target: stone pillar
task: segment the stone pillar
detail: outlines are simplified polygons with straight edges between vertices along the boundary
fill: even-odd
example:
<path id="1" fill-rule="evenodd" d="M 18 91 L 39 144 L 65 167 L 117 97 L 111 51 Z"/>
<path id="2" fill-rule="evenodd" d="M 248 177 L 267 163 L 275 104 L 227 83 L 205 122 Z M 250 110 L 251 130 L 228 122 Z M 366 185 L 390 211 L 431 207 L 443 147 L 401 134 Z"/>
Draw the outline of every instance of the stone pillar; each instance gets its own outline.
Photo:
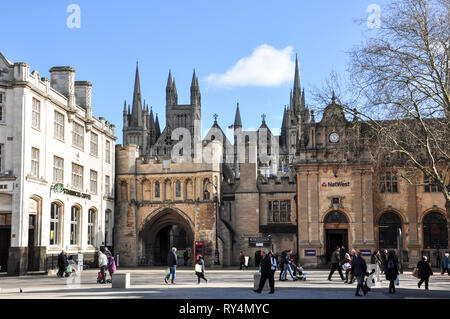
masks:
<path id="1" fill-rule="evenodd" d="M 298 207 L 299 237 L 300 246 L 304 247 L 308 247 L 310 241 L 308 229 L 308 192 L 307 177 L 306 172 L 300 171 L 297 175 L 297 186 L 298 192 L 297 190 L 298 195 L 297 202 Z"/>
<path id="2" fill-rule="evenodd" d="M 369 170 L 365 170 L 362 172 L 363 188 L 363 216 L 364 230 L 363 239 L 366 246 L 371 246 L 371 250 L 376 248 L 376 244 L 374 240 L 374 230 L 373 197 L 373 189 L 372 172 Z"/>
<path id="3" fill-rule="evenodd" d="M 419 262 L 420 258 L 420 249 L 418 229 L 417 210 L 417 197 L 416 195 L 417 187 L 408 183 L 407 186 L 407 222 L 403 229 L 403 247 L 408 250 L 409 264 L 411 265 L 415 265 Z"/>
<path id="4" fill-rule="evenodd" d="M 9 276 L 21 276 L 26 274 L 28 267 L 28 247 L 10 247 L 9 250 L 7 272 Z"/>
<path id="5" fill-rule="evenodd" d="M 362 200 L 363 202 L 362 193 L 362 186 L 361 180 L 362 178 L 360 169 L 352 169 L 352 180 L 353 182 L 352 191 L 354 195 L 354 201 L 353 205 L 354 209 L 354 222 L 352 226 L 353 230 L 353 243 L 349 244 L 349 246 L 364 246 L 363 237 L 363 207 Z"/>
<path id="6" fill-rule="evenodd" d="M 320 245 L 320 240 L 319 217 L 319 173 L 318 168 L 309 172 L 308 179 L 308 192 L 310 201 L 309 202 L 309 232 L 310 244 L 315 245 Z"/>

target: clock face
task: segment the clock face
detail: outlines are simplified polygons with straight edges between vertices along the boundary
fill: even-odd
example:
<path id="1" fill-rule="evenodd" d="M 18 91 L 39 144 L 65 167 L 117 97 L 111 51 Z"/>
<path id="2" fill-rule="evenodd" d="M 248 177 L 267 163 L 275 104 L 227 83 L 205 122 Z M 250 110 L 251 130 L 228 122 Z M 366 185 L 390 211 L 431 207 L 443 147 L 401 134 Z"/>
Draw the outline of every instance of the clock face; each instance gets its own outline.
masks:
<path id="1" fill-rule="evenodd" d="M 339 142 L 339 140 L 340 138 L 338 133 L 334 132 L 330 134 L 329 138 L 330 142 L 335 143 Z"/>

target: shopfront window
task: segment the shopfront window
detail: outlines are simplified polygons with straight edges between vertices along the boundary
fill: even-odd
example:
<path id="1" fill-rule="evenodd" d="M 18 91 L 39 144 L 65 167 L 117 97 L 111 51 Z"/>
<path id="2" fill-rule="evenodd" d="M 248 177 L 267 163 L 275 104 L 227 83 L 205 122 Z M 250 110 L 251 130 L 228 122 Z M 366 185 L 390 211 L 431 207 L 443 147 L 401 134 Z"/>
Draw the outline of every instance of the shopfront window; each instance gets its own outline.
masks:
<path id="1" fill-rule="evenodd" d="M 398 230 L 402 228 L 402 222 L 399 216 L 392 212 L 388 212 L 383 214 L 380 218 L 379 223 L 379 248 L 389 248 L 396 249 L 398 244 L 397 239 L 399 234 Z"/>
<path id="2" fill-rule="evenodd" d="M 423 227 L 424 249 L 448 249 L 448 235 L 447 222 L 444 216 L 437 212 L 430 212 L 424 217 L 423 222 Z"/>

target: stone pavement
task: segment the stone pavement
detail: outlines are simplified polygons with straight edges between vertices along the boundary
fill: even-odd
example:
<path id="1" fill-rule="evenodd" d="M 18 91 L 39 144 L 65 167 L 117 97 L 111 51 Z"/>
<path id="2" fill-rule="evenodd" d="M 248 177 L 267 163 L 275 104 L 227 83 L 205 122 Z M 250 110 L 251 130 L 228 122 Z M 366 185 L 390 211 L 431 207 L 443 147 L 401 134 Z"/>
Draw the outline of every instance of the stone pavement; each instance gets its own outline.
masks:
<path id="1" fill-rule="evenodd" d="M 450 298 L 450 277 L 446 275 L 442 276 L 438 274 L 430 278 L 430 290 L 418 289 L 417 284 L 418 280 L 412 276 L 410 271 L 403 273 L 400 277 L 400 286 L 396 286 L 397 294 L 388 294 L 388 282 L 382 281 L 380 287 L 374 287 L 366 297 L 354 297 L 356 283 L 349 285 L 342 282 L 336 272 L 331 282 L 327 280 L 328 270 L 309 270 L 306 281 L 275 281 L 276 293 L 270 296 L 266 290 L 261 294 L 253 293 L 253 274 L 257 269 L 239 270 L 235 268 L 211 269 L 206 271 L 207 285 L 203 280 L 199 286 L 193 269 L 180 267 L 176 273 L 176 285 L 165 284 L 163 279 L 166 268 L 119 268 L 118 272 L 131 272 L 131 287 L 127 289 L 112 289 L 110 284 L 96 284 L 97 270 L 93 269 L 82 272 L 81 276 L 72 278 L 58 278 L 54 275 L 39 275 L 16 277 L 0 276 L 0 299 L 84 299 L 133 298 L 174 299 L 254 299 L 362 299 L 409 299 L 413 298 L 428 299 Z M 274 277 L 278 279 L 278 270 Z"/>

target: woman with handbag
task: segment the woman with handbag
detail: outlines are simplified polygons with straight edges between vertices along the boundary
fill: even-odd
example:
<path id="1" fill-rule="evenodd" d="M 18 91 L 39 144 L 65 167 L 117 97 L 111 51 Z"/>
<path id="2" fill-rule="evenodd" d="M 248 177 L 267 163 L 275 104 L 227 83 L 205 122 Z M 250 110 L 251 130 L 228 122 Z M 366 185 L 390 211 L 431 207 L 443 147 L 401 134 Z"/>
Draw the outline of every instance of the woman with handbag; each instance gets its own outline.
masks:
<path id="1" fill-rule="evenodd" d="M 424 281 L 425 283 L 425 289 L 428 290 L 428 286 L 429 278 L 433 274 L 432 269 L 429 262 L 427 261 L 427 257 L 423 256 L 421 261 L 417 264 L 418 273 L 420 280 L 418 283 L 418 287 L 419 289 L 421 285 Z"/>
<path id="2" fill-rule="evenodd" d="M 196 262 L 195 267 L 195 272 L 197 276 L 198 282 L 199 285 L 200 283 L 200 279 L 202 279 L 206 281 L 206 284 L 208 280 L 206 279 L 204 275 L 205 269 L 203 257 L 200 255 L 199 255 Z"/>
<path id="3" fill-rule="evenodd" d="M 343 283 L 348 283 L 349 281 L 349 273 L 350 273 L 352 268 L 351 265 L 351 259 L 349 254 L 347 253 L 346 252 L 344 260 L 342 262 L 342 267 L 345 272 L 345 282 Z"/>

